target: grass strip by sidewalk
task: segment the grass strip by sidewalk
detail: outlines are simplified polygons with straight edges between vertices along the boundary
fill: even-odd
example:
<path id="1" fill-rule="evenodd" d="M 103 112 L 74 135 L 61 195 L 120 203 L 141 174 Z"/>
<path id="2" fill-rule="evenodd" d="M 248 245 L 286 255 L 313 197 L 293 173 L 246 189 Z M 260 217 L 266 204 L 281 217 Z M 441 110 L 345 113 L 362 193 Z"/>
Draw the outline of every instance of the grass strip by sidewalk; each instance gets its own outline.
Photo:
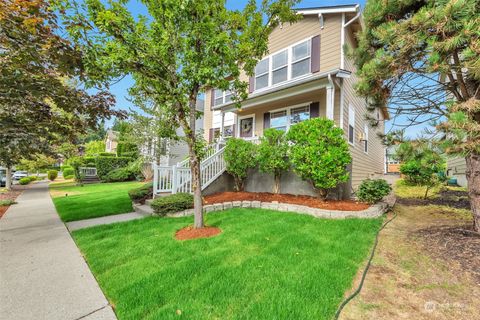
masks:
<path id="1" fill-rule="evenodd" d="M 57 211 L 64 222 L 74 221 L 117 214 L 132 212 L 133 210 L 131 201 L 128 195 L 129 190 L 141 185 L 143 183 L 135 182 L 110 183 L 86 184 L 82 186 L 78 186 L 74 183 L 68 182 L 64 183 L 54 184 L 50 186 L 50 192 Z"/>

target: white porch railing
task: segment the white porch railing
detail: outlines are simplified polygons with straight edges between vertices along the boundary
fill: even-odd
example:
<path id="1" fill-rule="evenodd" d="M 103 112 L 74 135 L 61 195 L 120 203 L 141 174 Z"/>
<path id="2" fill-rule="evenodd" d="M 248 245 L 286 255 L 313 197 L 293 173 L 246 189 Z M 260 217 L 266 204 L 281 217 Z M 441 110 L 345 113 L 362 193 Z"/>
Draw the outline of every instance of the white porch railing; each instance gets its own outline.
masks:
<path id="1" fill-rule="evenodd" d="M 79 167 L 79 171 L 82 176 L 87 177 L 96 177 L 97 175 L 97 169 L 93 167 Z"/>
<path id="2" fill-rule="evenodd" d="M 170 192 L 173 193 L 193 193 L 192 187 L 191 170 L 185 163 L 181 163 L 170 167 L 160 167 L 153 163 L 154 173 L 154 193 L 157 194 Z M 202 190 L 208 186 L 225 171 L 226 165 L 224 159 L 224 147 L 214 152 L 210 152 L 210 156 L 203 160 L 200 165 L 200 175 L 202 187 Z"/>

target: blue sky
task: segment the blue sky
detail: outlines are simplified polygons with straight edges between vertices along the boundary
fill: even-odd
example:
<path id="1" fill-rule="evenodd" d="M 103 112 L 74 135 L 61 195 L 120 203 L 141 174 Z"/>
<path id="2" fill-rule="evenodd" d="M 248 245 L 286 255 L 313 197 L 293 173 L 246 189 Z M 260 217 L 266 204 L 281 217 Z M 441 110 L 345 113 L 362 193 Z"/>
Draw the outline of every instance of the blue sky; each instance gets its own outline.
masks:
<path id="1" fill-rule="evenodd" d="M 128 101 L 128 88 L 132 85 L 133 81 L 131 77 L 125 77 L 124 79 L 111 87 L 111 92 L 116 96 L 116 105 L 118 109 L 123 109 L 127 110 L 135 107 L 132 103 Z M 297 7 L 313 7 L 333 5 L 337 5 L 358 3 L 363 7 L 366 1 L 336 1 L 328 0 L 324 1 L 314 0 L 304 0 L 299 3 Z M 227 6 L 231 9 L 242 9 L 245 5 L 247 1 L 245 0 L 227 0 Z M 129 9 L 135 14 L 145 14 L 143 7 L 136 1 L 131 1 L 129 4 Z M 407 135 L 414 137 L 423 130 L 423 126 L 419 126 L 417 127 L 412 127 L 407 130 Z M 387 130 L 389 130 L 391 126 L 388 122 L 387 125 Z M 106 124 L 109 125 L 113 122 L 113 120 Z M 397 118 L 397 123 L 399 122 Z"/>

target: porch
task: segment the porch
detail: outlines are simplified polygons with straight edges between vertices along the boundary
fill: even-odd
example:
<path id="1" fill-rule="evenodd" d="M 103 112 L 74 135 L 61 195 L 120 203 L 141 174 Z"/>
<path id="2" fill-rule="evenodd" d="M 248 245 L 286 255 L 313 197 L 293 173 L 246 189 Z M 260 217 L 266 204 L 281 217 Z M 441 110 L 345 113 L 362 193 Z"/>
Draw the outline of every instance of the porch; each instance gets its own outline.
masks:
<path id="1" fill-rule="evenodd" d="M 295 85 L 283 86 L 252 93 L 249 98 L 242 102 L 239 109 L 231 102 L 221 105 L 213 106 L 213 124 L 209 134 L 209 141 L 221 140 L 230 137 L 236 137 L 255 141 L 263 135 L 263 131 L 268 128 L 274 128 L 287 131 L 294 124 L 314 117 L 324 117 L 335 121 L 337 126 L 342 127 L 343 119 L 343 96 L 341 92 L 343 78 L 348 75 L 337 73 L 337 76 L 325 75 Z"/>

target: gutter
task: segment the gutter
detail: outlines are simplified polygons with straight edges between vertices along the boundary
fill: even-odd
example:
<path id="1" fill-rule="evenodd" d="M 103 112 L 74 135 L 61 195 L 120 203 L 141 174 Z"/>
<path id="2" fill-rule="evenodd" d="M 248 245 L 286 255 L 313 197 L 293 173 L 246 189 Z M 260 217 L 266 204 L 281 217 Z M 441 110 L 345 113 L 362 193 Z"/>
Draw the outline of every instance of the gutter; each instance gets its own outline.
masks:
<path id="1" fill-rule="evenodd" d="M 332 79 L 332 75 L 339 78 L 350 78 L 351 72 L 346 70 L 340 69 L 334 69 L 334 70 L 295 80 L 294 80 L 282 85 L 262 91 L 256 93 L 250 94 L 248 98 L 242 101 L 242 103 L 250 100 L 256 98 L 260 97 L 300 85 L 326 78 Z M 225 109 L 229 107 L 233 107 L 235 104 L 235 102 L 230 102 L 224 104 L 212 107 L 212 110 L 220 110 Z"/>

